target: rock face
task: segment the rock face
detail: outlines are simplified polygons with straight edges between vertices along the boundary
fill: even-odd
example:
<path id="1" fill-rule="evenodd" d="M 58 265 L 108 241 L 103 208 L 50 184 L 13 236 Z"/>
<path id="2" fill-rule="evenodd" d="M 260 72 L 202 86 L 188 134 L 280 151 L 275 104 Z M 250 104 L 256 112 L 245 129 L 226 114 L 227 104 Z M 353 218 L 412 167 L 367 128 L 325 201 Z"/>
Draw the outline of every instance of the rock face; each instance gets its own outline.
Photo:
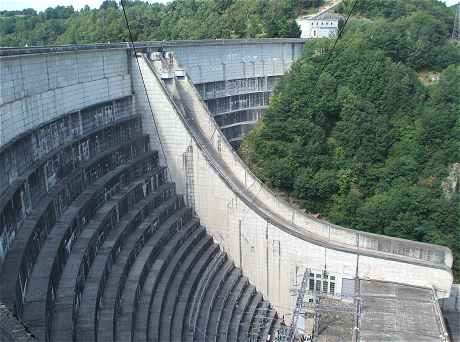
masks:
<path id="1" fill-rule="evenodd" d="M 446 179 L 442 184 L 443 191 L 445 192 L 446 196 L 450 198 L 454 193 L 459 193 L 460 191 L 460 161 L 459 163 L 455 163 L 450 166 L 449 169 L 449 175 Z"/>

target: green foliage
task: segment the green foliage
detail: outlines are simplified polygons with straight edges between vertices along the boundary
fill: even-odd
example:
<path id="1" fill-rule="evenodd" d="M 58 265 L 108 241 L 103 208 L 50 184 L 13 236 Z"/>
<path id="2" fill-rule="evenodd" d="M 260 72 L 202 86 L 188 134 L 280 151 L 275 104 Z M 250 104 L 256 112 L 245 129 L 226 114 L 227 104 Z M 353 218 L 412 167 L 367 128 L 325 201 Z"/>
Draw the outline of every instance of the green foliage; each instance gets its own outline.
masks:
<path id="1" fill-rule="evenodd" d="M 136 0 L 134 1 L 123 1 L 135 41 L 156 40 L 233 38 L 258 37 L 300 37 L 300 30 L 294 19 L 303 11 L 323 4 L 322 0 L 176 0 L 164 5 Z M 38 13 L 31 9 L 20 11 L 0 11 L 0 46 L 13 46 L 82 43 L 127 41 L 129 39 L 120 4 L 112 0 L 105 0 L 98 10 L 87 7 L 75 12 L 72 7 L 57 6 Z"/>
<path id="2" fill-rule="evenodd" d="M 453 11 L 446 6 L 444 2 L 436 0 L 384 0 L 380 1 L 370 0 L 359 0 L 356 6 L 355 11 L 356 14 L 369 18 L 374 18 L 379 17 L 387 19 L 391 21 L 392 20 L 408 16 L 413 13 L 417 12 L 419 13 L 423 12 L 431 14 L 435 17 L 442 18 L 448 23 L 449 17 L 453 15 Z M 341 6 L 341 11 L 344 12 L 350 7 L 354 0 L 345 0 Z"/>
<path id="3" fill-rule="evenodd" d="M 50 44 L 55 42 L 58 36 L 64 33 L 67 21 L 75 14 L 73 7 L 58 6 L 54 8 L 49 8 L 44 11 L 37 14 L 33 9 L 27 9 L 20 11 L 0 11 L 0 46 L 14 46 L 35 45 L 38 41 L 42 44 Z"/>
<path id="4" fill-rule="evenodd" d="M 452 31 L 455 14 L 453 8 L 449 8 L 442 2 L 435 0 L 386 0 L 382 1 L 366 0 L 360 0 L 355 10 L 359 15 L 379 20 L 357 27 L 362 32 L 366 32 L 370 37 L 367 42 L 370 48 L 381 49 L 395 61 L 400 61 L 416 70 L 429 69 L 441 70 L 451 64 L 460 62 L 460 50 L 448 41 Z M 346 0 L 341 8 L 342 12 L 346 12 L 346 8 L 350 6 L 350 0 Z"/>
<path id="5" fill-rule="evenodd" d="M 460 279 L 460 194 L 449 196 L 443 193 L 441 185 L 448 173 L 448 166 L 460 160 L 460 59 L 451 56 L 460 56 L 460 47 L 448 41 L 449 31 L 446 25 L 450 12 L 436 1 L 369 0 L 359 7 L 360 14 L 380 18 L 373 20 L 353 20 L 329 60 L 327 54 L 331 41 L 316 41 L 306 46 L 304 57 L 293 66 L 291 71 L 280 84 L 262 121 L 243 143 L 243 155 L 262 179 L 292 196 L 309 212 L 320 212 L 333 222 L 354 228 L 376 233 L 446 245 L 454 251 L 455 259 L 454 271 L 456 279 Z M 425 68 L 441 70 L 440 81 L 429 87 L 420 82 L 416 71 Z M 449 58 L 439 56 L 439 51 L 449 51 Z"/>

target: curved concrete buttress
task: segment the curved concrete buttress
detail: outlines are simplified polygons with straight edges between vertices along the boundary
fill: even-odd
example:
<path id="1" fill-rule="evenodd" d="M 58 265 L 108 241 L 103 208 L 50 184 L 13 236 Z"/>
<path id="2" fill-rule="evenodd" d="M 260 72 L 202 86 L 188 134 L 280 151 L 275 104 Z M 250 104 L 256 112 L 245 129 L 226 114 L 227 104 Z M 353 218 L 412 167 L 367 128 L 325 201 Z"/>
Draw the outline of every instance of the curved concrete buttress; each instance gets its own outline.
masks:
<path id="1" fill-rule="evenodd" d="M 284 315 L 290 311 L 294 298 L 289 291 L 301 278 L 305 267 L 318 276 L 326 270 L 330 283 L 334 282 L 334 294 L 346 296 L 346 284 L 355 277 L 400 283 L 416 286 L 435 288 L 440 298 L 448 297 L 452 281 L 452 255 L 450 250 L 444 247 L 351 230 L 315 219 L 291 207 L 268 190 L 247 168 L 222 134 L 188 77 L 184 76 L 162 80 L 160 76 L 161 62 L 150 62 L 145 56 L 138 56 L 137 60 L 144 79 L 148 96 L 154 115 L 156 130 L 135 60 L 133 62 L 133 88 L 136 95 L 136 108 L 142 113 L 144 130 L 154 136 L 158 133 L 165 152 L 165 158 L 171 175 L 178 187 L 215 239 L 232 257 L 250 279 Z M 154 145 L 160 141 L 151 140 Z"/>

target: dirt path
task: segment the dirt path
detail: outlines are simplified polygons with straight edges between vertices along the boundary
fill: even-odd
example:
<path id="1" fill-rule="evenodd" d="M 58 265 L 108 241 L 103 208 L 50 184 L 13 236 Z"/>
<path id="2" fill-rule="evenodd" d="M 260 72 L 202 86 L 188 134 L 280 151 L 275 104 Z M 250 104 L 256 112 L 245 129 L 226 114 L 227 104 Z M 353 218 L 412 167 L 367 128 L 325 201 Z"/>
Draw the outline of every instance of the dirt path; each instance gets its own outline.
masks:
<path id="1" fill-rule="evenodd" d="M 311 17 L 319 16 L 332 9 L 339 5 L 344 0 L 332 0 L 328 2 L 323 6 L 321 6 L 317 12 L 311 15 Z"/>

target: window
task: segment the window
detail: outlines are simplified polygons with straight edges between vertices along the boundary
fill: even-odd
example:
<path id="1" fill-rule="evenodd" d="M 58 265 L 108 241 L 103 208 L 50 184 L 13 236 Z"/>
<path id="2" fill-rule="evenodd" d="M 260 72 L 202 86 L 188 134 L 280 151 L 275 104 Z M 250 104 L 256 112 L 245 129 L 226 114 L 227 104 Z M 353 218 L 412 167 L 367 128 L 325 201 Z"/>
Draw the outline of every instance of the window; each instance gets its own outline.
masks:
<path id="1" fill-rule="evenodd" d="M 309 279 L 309 289 L 310 291 L 314 291 L 314 279 Z"/>
<path id="2" fill-rule="evenodd" d="M 327 281 L 323 281 L 323 285 L 322 292 L 327 293 L 328 291 L 328 287 L 329 283 Z"/>
<path id="3" fill-rule="evenodd" d="M 331 282 L 330 285 L 330 293 L 333 294 L 335 293 L 335 283 Z"/>
<path id="4" fill-rule="evenodd" d="M 321 280 L 316 280 L 316 286 L 315 290 L 319 292 L 321 291 Z"/>

